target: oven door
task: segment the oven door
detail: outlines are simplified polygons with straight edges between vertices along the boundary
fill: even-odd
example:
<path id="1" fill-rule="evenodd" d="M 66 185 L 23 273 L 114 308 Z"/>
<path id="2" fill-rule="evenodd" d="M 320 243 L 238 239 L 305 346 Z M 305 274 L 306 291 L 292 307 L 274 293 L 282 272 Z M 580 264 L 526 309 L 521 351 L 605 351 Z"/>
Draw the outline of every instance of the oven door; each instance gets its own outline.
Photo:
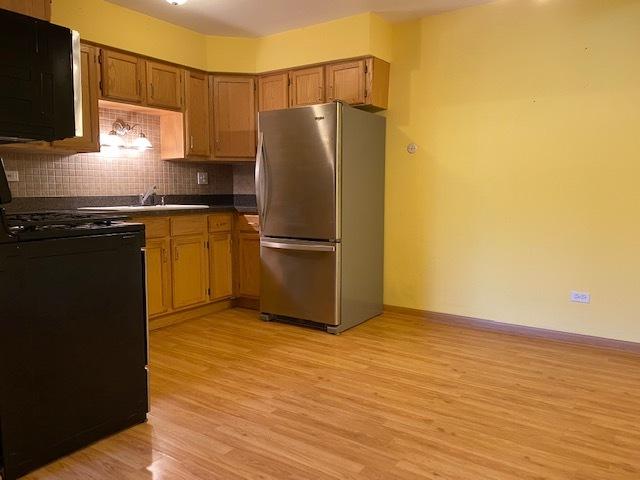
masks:
<path id="1" fill-rule="evenodd" d="M 340 243 L 330 242 L 316 242 L 263 237 L 260 243 L 261 265 L 261 309 L 263 313 L 337 326 L 340 322 L 340 288 L 339 281 Z"/>

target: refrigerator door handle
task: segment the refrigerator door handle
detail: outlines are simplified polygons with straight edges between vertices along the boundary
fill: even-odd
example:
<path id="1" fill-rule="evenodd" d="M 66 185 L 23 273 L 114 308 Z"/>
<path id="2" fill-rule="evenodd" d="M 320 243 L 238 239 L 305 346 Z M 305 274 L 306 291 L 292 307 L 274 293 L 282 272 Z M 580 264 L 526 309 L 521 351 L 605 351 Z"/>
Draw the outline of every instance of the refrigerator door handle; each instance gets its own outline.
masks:
<path id="1" fill-rule="evenodd" d="M 255 181 L 257 204 L 260 223 L 262 226 L 264 223 L 264 206 L 266 201 L 264 191 L 265 182 L 264 177 L 264 136 L 263 132 L 259 132 L 258 139 L 258 143 L 256 155 L 256 160 Z"/>
<path id="2" fill-rule="evenodd" d="M 267 248 L 301 251 L 328 252 L 336 252 L 336 245 L 303 244 L 291 243 L 278 242 L 263 240 L 260 241 L 260 246 Z"/>

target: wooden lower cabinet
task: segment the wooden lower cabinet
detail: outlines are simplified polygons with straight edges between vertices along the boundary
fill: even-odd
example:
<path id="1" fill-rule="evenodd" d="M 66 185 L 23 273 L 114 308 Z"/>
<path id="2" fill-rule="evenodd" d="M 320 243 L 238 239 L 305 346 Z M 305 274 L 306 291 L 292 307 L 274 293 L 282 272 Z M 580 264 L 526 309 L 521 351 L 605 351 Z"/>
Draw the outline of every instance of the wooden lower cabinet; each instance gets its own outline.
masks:
<path id="1" fill-rule="evenodd" d="M 235 296 L 249 299 L 252 308 L 260 292 L 260 262 L 258 217 L 254 215 L 235 215 L 231 213 L 217 213 L 212 215 L 192 214 L 154 217 L 134 218 L 133 221 L 145 224 L 146 246 L 147 308 L 153 325 L 164 326 L 186 319 L 190 313 L 220 305 L 229 304 Z"/>
<path id="2" fill-rule="evenodd" d="M 147 292 L 148 314 L 151 317 L 167 313 L 171 307 L 170 288 L 170 279 L 169 256 L 170 242 L 168 238 L 154 239 L 147 240 L 146 245 Z"/>
<path id="3" fill-rule="evenodd" d="M 172 296 L 174 309 L 201 304 L 208 300 L 208 255 L 205 236 L 200 235 L 172 237 L 171 241 L 172 263 Z"/>
<path id="4" fill-rule="evenodd" d="M 231 297 L 233 295 L 232 266 L 232 235 L 229 231 L 228 233 L 214 233 L 209 236 L 209 260 L 210 272 L 209 276 L 210 286 L 210 300 L 215 301 Z"/>
<path id="5" fill-rule="evenodd" d="M 250 233 L 240 232 L 238 235 L 238 253 L 237 251 L 238 266 L 237 295 L 241 297 L 259 298 L 260 292 L 260 239 L 258 233 Z"/>

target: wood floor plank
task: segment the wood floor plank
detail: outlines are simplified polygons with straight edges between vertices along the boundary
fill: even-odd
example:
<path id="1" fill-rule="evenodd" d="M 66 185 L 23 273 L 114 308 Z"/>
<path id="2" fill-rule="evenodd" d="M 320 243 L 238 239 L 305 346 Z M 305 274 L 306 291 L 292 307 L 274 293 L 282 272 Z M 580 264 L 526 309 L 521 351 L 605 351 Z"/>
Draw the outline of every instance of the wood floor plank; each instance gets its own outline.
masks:
<path id="1" fill-rule="evenodd" d="M 283 479 L 394 480 L 638 480 L 640 474 L 640 356 L 631 353 L 478 330 L 427 321 L 422 318 L 389 312 L 339 336 L 299 327 L 259 321 L 254 311 L 233 308 L 151 333 L 151 410 L 149 421 L 75 453 L 26 477 L 31 480 L 124 479 L 180 479 L 279 480 Z"/>

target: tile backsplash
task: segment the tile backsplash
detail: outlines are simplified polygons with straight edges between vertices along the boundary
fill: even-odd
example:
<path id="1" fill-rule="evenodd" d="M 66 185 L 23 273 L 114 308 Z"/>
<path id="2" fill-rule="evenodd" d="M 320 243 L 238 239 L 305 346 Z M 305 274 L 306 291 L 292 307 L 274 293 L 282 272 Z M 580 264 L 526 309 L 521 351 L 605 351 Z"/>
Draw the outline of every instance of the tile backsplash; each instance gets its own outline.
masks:
<path id="1" fill-rule="evenodd" d="M 255 195 L 255 162 L 249 162 L 251 163 L 234 165 L 233 170 L 233 188 L 234 194 L 246 194 Z"/>
<path id="2" fill-rule="evenodd" d="M 127 149 L 102 148 L 100 153 L 79 154 L 68 156 L 14 152 L 0 154 L 4 160 L 6 170 L 18 171 L 19 182 L 10 182 L 11 193 L 16 197 L 57 197 L 123 195 L 137 195 L 155 184 L 159 195 L 192 194 L 234 194 L 233 167 L 226 165 L 194 165 L 186 163 L 168 162 L 160 159 L 160 129 L 159 116 L 101 108 L 100 113 L 100 134 L 107 134 L 112 128 L 113 122 L 119 118 L 131 125 L 138 124 L 154 147 L 146 151 Z M 197 172 L 208 172 L 209 185 L 197 185 Z M 139 132 L 125 136 L 125 142 L 130 143 Z"/>

